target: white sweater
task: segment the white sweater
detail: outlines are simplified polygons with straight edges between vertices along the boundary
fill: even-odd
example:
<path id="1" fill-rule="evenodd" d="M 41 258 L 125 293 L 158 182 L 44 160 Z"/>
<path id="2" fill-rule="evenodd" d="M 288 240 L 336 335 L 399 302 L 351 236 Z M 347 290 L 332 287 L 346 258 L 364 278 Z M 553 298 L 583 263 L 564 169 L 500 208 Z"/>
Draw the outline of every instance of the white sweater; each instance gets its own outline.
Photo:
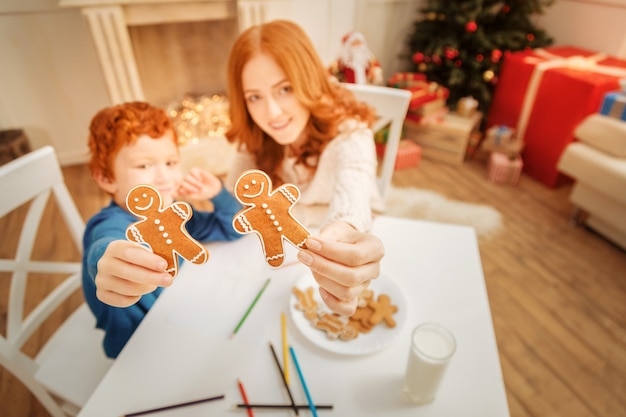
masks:
<path id="1" fill-rule="evenodd" d="M 377 161 L 372 131 L 363 123 L 347 119 L 339 128 L 339 134 L 326 147 L 320 157 L 316 171 L 312 174 L 304 167 L 295 165 L 295 158 L 286 158 L 282 165 L 282 176 L 286 182 L 296 185 L 301 190 L 301 195 L 292 212 L 299 221 L 310 228 L 320 228 L 333 221 L 345 221 L 360 231 L 367 232 L 371 226 L 373 212 L 381 212 L 385 209 L 376 184 Z M 237 179 L 245 170 L 256 168 L 252 156 L 245 152 L 237 152 L 226 180 L 226 185 L 231 192 Z"/>

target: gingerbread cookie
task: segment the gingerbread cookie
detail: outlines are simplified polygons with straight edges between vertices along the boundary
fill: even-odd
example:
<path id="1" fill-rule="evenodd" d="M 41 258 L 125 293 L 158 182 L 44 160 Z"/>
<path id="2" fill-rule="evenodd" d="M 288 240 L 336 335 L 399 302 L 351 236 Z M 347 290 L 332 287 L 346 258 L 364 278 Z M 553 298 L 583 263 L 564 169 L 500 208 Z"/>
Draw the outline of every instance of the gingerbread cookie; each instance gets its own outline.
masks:
<path id="1" fill-rule="evenodd" d="M 394 315 L 398 311 L 398 307 L 392 304 L 390 297 L 386 294 L 380 294 L 377 298 L 371 289 L 366 289 L 360 294 L 355 313 L 349 317 L 325 311 L 313 297 L 314 287 L 308 287 L 304 290 L 293 286 L 293 292 L 298 300 L 294 307 L 298 310 L 303 311 L 305 317 L 315 328 L 325 332 L 329 339 L 348 341 L 356 338 L 361 333 L 366 334 L 381 323 L 385 323 L 387 327 L 392 328 L 396 326 Z"/>
<path id="2" fill-rule="evenodd" d="M 126 237 L 130 241 L 148 245 L 154 253 L 165 259 L 168 263 L 166 271 L 174 277 L 177 273 L 179 261 L 178 255 L 194 264 L 203 264 L 208 260 L 209 254 L 206 248 L 190 236 L 185 228 L 185 224 L 193 215 L 190 204 L 183 202 L 175 202 L 165 208 L 161 208 L 162 202 L 161 196 L 157 190 L 147 185 L 140 185 L 133 188 L 127 195 L 126 204 L 129 211 L 141 219 L 128 227 L 126 231 Z"/>
<path id="3" fill-rule="evenodd" d="M 350 318 L 350 322 L 352 326 L 356 328 L 362 333 L 369 333 L 373 329 L 374 325 L 370 322 L 370 318 L 374 312 L 372 308 L 367 305 L 357 307 L 355 312 Z"/>
<path id="4" fill-rule="evenodd" d="M 376 301 L 371 300 L 368 304 L 374 311 L 368 321 L 373 325 L 377 325 L 383 321 L 390 327 L 395 327 L 396 323 L 393 316 L 397 311 L 398 307 L 392 304 L 389 296 L 385 294 L 381 294 Z"/>
<path id="5" fill-rule="evenodd" d="M 237 213 L 233 221 L 233 226 L 236 231 L 242 234 L 255 233 L 259 236 L 267 263 L 273 267 L 278 267 L 283 263 L 285 255 L 283 244 L 285 240 L 300 248 L 306 248 L 305 244 L 310 232 L 292 216 L 291 209 L 300 197 L 300 190 L 293 184 L 284 184 L 275 190 L 272 190 L 272 181 L 265 172 L 258 170 L 250 170 L 243 173 L 234 185 L 234 196 L 246 207 Z"/>
<path id="6" fill-rule="evenodd" d="M 296 309 L 303 311 L 306 318 L 311 320 L 317 317 L 317 310 L 318 304 L 314 297 L 314 291 L 313 287 L 309 287 L 304 291 L 294 286 L 293 291 L 298 299 L 298 302 L 295 306 Z"/>
<path id="7" fill-rule="evenodd" d="M 351 326 L 347 317 L 333 313 L 323 312 L 319 312 L 318 317 L 312 320 L 311 323 L 315 328 L 326 332 L 328 338 L 334 340 L 338 338 L 342 340 L 352 340 L 358 336 L 358 330 Z"/>

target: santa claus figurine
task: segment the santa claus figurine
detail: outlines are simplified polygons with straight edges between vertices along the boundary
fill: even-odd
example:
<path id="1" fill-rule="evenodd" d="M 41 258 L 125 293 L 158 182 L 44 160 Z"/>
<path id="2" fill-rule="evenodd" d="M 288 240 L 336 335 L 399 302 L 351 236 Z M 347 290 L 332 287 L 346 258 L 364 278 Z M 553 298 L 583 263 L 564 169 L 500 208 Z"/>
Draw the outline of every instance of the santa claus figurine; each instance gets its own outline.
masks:
<path id="1" fill-rule="evenodd" d="M 359 32 L 350 32 L 343 37 L 341 51 L 338 59 L 331 64 L 330 71 L 340 82 L 344 82 L 360 84 L 369 84 L 382 85 L 384 82 L 382 69 L 379 62 L 373 55 L 367 46 L 364 36 Z"/>

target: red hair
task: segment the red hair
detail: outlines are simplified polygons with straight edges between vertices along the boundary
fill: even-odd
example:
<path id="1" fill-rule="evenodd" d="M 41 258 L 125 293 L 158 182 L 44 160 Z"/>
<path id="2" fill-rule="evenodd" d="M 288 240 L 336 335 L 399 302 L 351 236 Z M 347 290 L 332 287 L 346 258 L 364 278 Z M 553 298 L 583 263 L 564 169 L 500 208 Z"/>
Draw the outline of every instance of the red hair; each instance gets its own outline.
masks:
<path id="1" fill-rule="evenodd" d="M 228 93 L 231 127 L 225 135 L 230 142 L 238 141 L 240 145 L 253 155 L 258 168 L 268 173 L 276 185 L 284 182 L 277 173 L 284 156 L 284 147 L 278 144 L 255 124 L 247 110 L 242 83 L 242 72 L 245 65 L 255 54 L 261 52 L 272 57 L 285 74 L 292 86 L 295 96 L 312 113 L 306 129 L 309 138 L 303 147 L 297 162 L 315 170 L 310 161 L 316 161 L 326 145 L 337 135 L 339 125 L 348 118 L 356 118 L 369 124 L 373 122 L 375 114 L 372 108 L 358 101 L 351 92 L 330 80 L 328 73 L 307 34 L 297 24 L 283 20 L 277 20 L 260 25 L 253 26 L 240 34 L 232 47 L 228 64 Z"/>
<path id="2" fill-rule="evenodd" d="M 91 155 L 88 165 L 92 175 L 99 174 L 111 180 L 116 179 L 112 168 L 114 159 L 122 147 L 133 144 L 140 135 L 147 135 L 153 139 L 162 138 L 169 130 L 175 143 L 177 143 L 177 136 L 170 119 L 164 110 L 143 102 L 129 102 L 100 110 L 92 119 L 89 129 L 88 145 Z"/>

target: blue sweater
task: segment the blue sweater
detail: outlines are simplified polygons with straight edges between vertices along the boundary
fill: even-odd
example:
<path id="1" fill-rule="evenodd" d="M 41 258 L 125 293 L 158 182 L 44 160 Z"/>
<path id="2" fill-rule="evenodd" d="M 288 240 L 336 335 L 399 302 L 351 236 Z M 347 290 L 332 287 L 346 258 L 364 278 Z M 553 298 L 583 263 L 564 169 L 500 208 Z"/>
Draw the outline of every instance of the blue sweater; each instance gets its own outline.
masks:
<path id="1" fill-rule="evenodd" d="M 130 307 L 122 308 L 110 306 L 97 299 L 95 280 L 97 273 L 97 263 L 104 253 L 109 243 L 115 240 L 126 240 L 126 228 L 139 219 L 112 202 L 88 221 L 83 239 L 84 252 L 82 277 L 83 291 L 86 301 L 97 320 L 96 326 L 106 331 L 103 343 L 106 356 L 116 358 L 124 346 L 163 290 L 161 286 L 151 293 L 143 295 L 139 301 Z M 186 228 L 190 235 L 200 242 L 234 240 L 242 236 L 232 228 L 232 218 L 242 207 L 224 187 L 221 192 L 211 200 L 214 206 L 214 212 L 194 211 L 192 217 L 186 224 Z"/>

